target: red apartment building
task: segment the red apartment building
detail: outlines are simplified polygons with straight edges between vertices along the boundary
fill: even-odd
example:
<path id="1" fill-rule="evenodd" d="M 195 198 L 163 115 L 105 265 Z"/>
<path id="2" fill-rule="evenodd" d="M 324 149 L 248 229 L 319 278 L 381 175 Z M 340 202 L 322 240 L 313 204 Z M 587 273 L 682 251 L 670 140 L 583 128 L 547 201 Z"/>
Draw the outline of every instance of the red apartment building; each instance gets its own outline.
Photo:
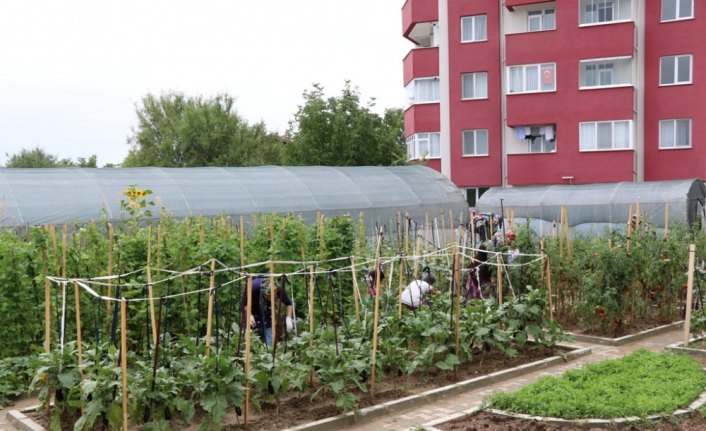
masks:
<path id="1" fill-rule="evenodd" d="M 465 189 L 471 206 L 486 187 L 706 178 L 706 0 L 407 0 L 402 9 L 403 35 L 416 45 L 403 60 L 404 82 L 411 102 L 405 112 L 405 131 L 409 161 L 421 161 L 447 175 L 459 187 Z"/>

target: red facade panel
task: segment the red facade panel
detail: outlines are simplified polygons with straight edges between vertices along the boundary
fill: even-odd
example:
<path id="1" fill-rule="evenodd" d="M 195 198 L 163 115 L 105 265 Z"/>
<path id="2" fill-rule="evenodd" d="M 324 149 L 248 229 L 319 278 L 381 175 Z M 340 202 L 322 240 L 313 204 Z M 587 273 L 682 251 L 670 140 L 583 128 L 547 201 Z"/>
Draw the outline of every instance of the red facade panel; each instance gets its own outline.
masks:
<path id="1" fill-rule="evenodd" d="M 546 2 L 546 0 L 505 0 L 505 5 L 508 9 L 512 10 L 514 7 L 519 6 L 529 5 L 533 4 L 542 3 Z"/>
<path id="2" fill-rule="evenodd" d="M 515 185 L 527 185 L 596 183 L 629 181 L 633 181 L 632 162 L 633 164 L 634 151 L 613 151 L 580 153 L 577 151 L 566 154 L 517 154 L 508 156 L 508 183 Z"/>
<path id="3" fill-rule="evenodd" d="M 434 47 L 429 48 L 418 48 L 410 51 L 403 61 L 403 81 L 406 86 L 414 77 L 430 77 L 439 75 L 439 57 L 438 48 Z"/>
<path id="4" fill-rule="evenodd" d="M 431 103 L 427 104 L 419 104 L 410 106 L 404 113 L 404 136 L 407 137 L 415 133 L 432 132 L 438 132 L 440 129 L 440 105 L 437 103 Z"/>
<path id="5" fill-rule="evenodd" d="M 406 38 L 416 23 L 429 22 L 438 21 L 438 0 L 407 0 L 402 8 L 402 20 L 403 34 Z"/>
<path id="6" fill-rule="evenodd" d="M 706 73 L 706 45 L 703 38 L 704 32 L 705 10 L 702 3 L 695 2 L 694 19 L 661 22 L 661 10 L 658 4 L 647 4 L 646 13 L 647 26 L 646 30 L 645 91 L 646 98 L 644 130 L 645 138 L 645 179 L 650 181 L 693 178 L 706 179 L 706 102 Z M 684 85 L 660 86 L 660 57 L 680 54 L 692 54 L 692 83 Z M 660 120 L 686 119 L 691 119 L 691 148 L 660 149 Z"/>
<path id="7" fill-rule="evenodd" d="M 497 186 L 502 184 L 501 166 L 502 162 L 502 133 L 500 87 L 500 5 L 496 0 L 478 0 L 471 2 L 460 0 L 448 0 L 449 24 L 450 132 L 451 180 L 460 187 Z M 462 74 L 473 72 L 486 72 L 488 98 L 473 100 L 462 100 Z M 475 42 L 461 43 L 461 20 L 463 16 L 486 15 L 487 40 Z M 488 156 L 463 156 L 463 131 L 477 129 L 488 129 Z"/>

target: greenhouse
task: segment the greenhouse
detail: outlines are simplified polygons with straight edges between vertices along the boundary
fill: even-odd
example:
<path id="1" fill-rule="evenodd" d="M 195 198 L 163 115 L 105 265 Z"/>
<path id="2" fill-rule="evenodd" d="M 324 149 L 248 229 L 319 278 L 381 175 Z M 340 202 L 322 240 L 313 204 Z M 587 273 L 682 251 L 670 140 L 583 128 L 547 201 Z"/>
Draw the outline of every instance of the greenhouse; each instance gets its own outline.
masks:
<path id="1" fill-rule="evenodd" d="M 628 182 L 597 184 L 539 186 L 508 188 L 490 188 L 479 200 L 477 208 L 478 212 L 513 214 L 516 222 L 521 222 L 525 219 L 530 219 L 532 227 L 540 234 L 550 233 L 554 225 L 560 222 L 562 207 L 566 209 L 567 221 L 573 232 L 585 234 L 602 234 L 607 229 L 613 229 L 626 226 L 630 215 L 639 212 L 649 223 L 658 228 L 663 228 L 669 224 L 692 224 L 703 215 L 706 190 L 703 181 L 694 179 L 656 182 Z"/>
<path id="2" fill-rule="evenodd" d="M 125 200 L 124 191 L 130 185 L 152 190 L 156 209 L 165 210 L 174 217 L 292 213 L 311 220 L 318 211 L 327 216 L 350 214 L 354 217 L 363 211 L 367 225 L 385 224 L 395 219 L 398 211 L 420 221 L 427 215 L 451 210 L 456 214 L 464 214 L 468 206 L 460 190 L 437 171 L 422 166 L 376 167 L 291 167 L 265 166 L 261 167 L 231 168 L 210 167 L 202 168 L 56 169 L 0 169 L 0 227 L 88 221 L 98 219 L 119 220 L 121 216 L 120 200 Z"/>

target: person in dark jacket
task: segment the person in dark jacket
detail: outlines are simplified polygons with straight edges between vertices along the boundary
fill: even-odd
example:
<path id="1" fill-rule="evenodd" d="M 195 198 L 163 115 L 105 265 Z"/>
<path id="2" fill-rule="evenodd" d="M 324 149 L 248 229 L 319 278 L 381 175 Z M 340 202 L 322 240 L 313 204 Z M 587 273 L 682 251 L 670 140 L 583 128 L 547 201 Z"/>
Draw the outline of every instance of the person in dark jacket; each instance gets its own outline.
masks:
<path id="1" fill-rule="evenodd" d="M 272 346 L 272 322 L 271 295 L 275 295 L 275 306 L 283 303 L 286 307 L 286 316 L 285 323 L 287 332 L 291 332 L 293 328 L 292 314 L 293 310 L 292 302 L 282 287 L 276 285 L 272 286 L 268 278 L 261 277 L 257 277 L 252 280 L 252 307 L 250 324 L 251 328 L 261 330 L 266 346 Z M 247 313 L 247 291 L 242 296 L 240 304 L 244 320 Z M 277 313 L 275 313 L 275 319 L 277 319 Z"/>

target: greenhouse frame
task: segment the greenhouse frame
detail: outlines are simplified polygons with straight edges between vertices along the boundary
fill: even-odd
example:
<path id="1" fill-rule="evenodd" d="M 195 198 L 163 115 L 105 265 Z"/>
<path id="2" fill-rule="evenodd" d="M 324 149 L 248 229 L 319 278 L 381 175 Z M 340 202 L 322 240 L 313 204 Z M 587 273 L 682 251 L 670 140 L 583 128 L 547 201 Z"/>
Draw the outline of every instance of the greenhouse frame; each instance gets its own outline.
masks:
<path id="1" fill-rule="evenodd" d="M 478 200 L 477 211 L 482 213 L 505 214 L 514 213 L 515 223 L 523 223 L 529 218 L 531 227 L 540 235 L 545 235 L 551 232 L 555 224 L 560 223 L 562 206 L 566 208 L 568 223 L 574 233 L 590 235 L 599 235 L 614 229 L 625 229 L 632 209 L 633 215 L 636 211 L 639 203 L 641 217 L 658 229 L 665 228 L 665 214 L 669 211 L 669 224 L 691 224 L 703 217 L 706 198 L 706 187 L 700 179 L 653 182 L 628 182 L 597 184 L 561 185 L 521 187 L 491 188 Z"/>
<path id="2" fill-rule="evenodd" d="M 318 212 L 326 216 L 350 214 L 354 219 L 363 211 L 367 226 L 392 223 L 399 212 L 421 223 L 427 215 L 436 216 L 441 211 L 451 211 L 462 216 L 467 213 L 468 207 L 463 193 L 443 175 L 432 169 L 421 166 L 371 167 L 297 167 L 263 166 L 235 168 L 210 167 L 196 168 L 96 168 L 18 169 L 0 168 L 0 227 L 88 222 L 94 220 L 119 221 L 122 215 L 121 202 L 129 200 L 123 192 L 131 185 L 153 191 L 149 198 L 154 201 L 153 216 L 158 217 L 161 210 L 177 218 L 196 216 L 246 216 L 255 214 L 290 213 L 312 221 Z"/>

